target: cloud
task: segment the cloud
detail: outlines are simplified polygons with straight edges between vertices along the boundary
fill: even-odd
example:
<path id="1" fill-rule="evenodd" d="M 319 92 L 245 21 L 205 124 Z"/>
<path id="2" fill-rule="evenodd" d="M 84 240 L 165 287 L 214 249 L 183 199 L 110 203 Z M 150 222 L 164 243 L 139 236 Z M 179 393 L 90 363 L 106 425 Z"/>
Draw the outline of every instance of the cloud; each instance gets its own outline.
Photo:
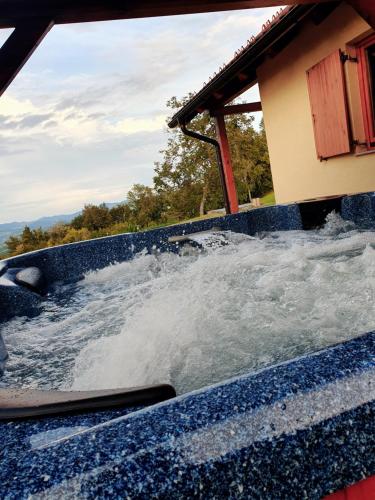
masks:
<path id="1" fill-rule="evenodd" d="M 114 201 L 124 198 L 128 189 L 136 182 L 148 183 L 152 182 L 154 161 L 160 159 L 159 151 L 166 147 L 165 119 L 170 112 L 165 103 L 172 96 L 182 97 L 199 88 L 251 35 L 258 32 L 266 18 L 271 17 L 275 9 L 264 9 L 219 13 L 54 27 L 8 90 L 0 99 L 0 183 L 7 188 L 0 199 L 0 222 L 15 219 L 21 219 L 78 210 L 87 202 Z"/>
<path id="2" fill-rule="evenodd" d="M 0 157 L 3 157 L 17 155 L 29 153 L 30 151 L 29 149 L 21 148 L 17 149 L 12 147 L 7 147 L 2 144 L 0 146 Z M 10 175 L 13 173 L 10 171 L 8 171 L 8 174 Z"/>
<path id="3" fill-rule="evenodd" d="M 49 120 L 53 115 L 53 113 L 48 113 L 44 114 L 31 114 L 26 116 L 17 122 L 11 122 L 13 125 L 14 123 L 17 128 L 32 128 L 42 124 Z"/>
<path id="4" fill-rule="evenodd" d="M 46 129 L 44 128 L 56 127 L 58 126 L 58 122 L 54 120 L 50 120 L 43 123 L 43 128 Z"/>
<path id="5" fill-rule="evenodd" d="M 152 118 L 127 118 L 123 120 L 116 125 L 115 129 L 122 133 L 129 134 L 135 134 L 141 132 L 150 132 L 162 129 L 165 125 L 167 115 L 159 115 Z"/>
<path id="6" fill-rule="evenodd" d="M 30 99 L 23 99 L 18 97 L 14 97 L 10 95 L 8 90 L 8 94 L 4 95 L 0 98 L 0 114 L 4 116 L 12 117 L 21 115 L 25 113 L 30 113 L 35 112 L 35 107 L 32 103 Z"/>
<path id="7" fill-rule="evenodd" d="M 21 155 L 27 153 L 31 151 L 30 145 L 25 142 L 22 138 L 16 138 L 2 137 L 0 132 L 0 156 Z M 11 171 L 8 166 L 8 163 L 3 160 L 0 160 L 0 176 L 6 172 L 10 173 L 11 175 Z"/>

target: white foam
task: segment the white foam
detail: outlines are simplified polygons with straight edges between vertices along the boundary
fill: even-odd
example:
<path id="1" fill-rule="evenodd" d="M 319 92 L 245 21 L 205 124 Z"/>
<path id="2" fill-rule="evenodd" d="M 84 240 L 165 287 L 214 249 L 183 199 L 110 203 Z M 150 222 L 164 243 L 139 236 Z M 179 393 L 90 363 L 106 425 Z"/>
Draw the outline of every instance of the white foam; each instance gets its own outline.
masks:
<path id="1" fill-rule="evenodd" d="M 323 230 L 310 232 L 294 231 L 259 235 L 255 238 L 228 232 L 196 238 L 206 251 L 189 251 L 182 257 L 172 254 L 139 255 L 133 261 L 115 265 L 87 275 L 62 311 L 56 307 L 29 321 L 18 319 L 7 324 L 4 334 L 10 348 L 10 367 L 14 372 L 6 375 L 5 380 L 31 386 L 53 386 L 78 389 L 125 387 L 166 382 L 172 383 L 180 393 L 310 352 L 375 328 L 375 232 L 360 232 L 336 216 L 332 216 Z M 41 368 L 35 356 L 39 352 L 44 364 Z M 15 362 L 12 350 L 20 353 Z"/>

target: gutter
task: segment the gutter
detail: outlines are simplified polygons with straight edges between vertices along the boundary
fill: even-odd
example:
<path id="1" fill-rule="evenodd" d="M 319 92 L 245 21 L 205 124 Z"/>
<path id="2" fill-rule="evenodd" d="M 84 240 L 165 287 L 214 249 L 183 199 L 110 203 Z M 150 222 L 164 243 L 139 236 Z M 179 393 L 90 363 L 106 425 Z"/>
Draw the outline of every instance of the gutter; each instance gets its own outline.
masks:
<path id="1" fill-rule="evenodd" d="M 209 137 L 187 129 L 185 123 L 179 124 L 180 128 L 184 135 L 188 136 L 206 143 L 213 145 L 215 148 L 217 162 L 219 170 L 221 184 L 223 193 L 226 212 L 228 214 L 230 213 L 230 209 L 229 198 L 226 184 L 225 180 L 223 163 L 221 153 L 219 142 L 215 139 Z"/>

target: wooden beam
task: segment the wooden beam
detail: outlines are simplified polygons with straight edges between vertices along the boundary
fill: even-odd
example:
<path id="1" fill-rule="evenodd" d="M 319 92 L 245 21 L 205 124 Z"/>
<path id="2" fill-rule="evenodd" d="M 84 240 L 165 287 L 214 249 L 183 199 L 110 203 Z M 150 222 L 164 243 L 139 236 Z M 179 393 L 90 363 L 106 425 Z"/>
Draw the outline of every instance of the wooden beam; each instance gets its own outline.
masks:
<path id="1" fill-rule="evenodd" d="M 375 29 L 375 0 L 347 0 L 354 8 L 368 23 L 371 27 Z"/>
<path id="2" fill-rule="evenodd" d="M 53 25 L 53 21 L 42 19 L 44 20 L 35 20 L 29 24 L 18 25 L 0 49 L 0 96 L 2 95 L 13 80 L 41 42 Z"/>
<path id="3" fill-rule="evenodd" d="M 219 142 L 223 167 L 225 184 L 229 205 L 229 213 L 231 214 L 238 213 L 239 209 L 236 187 L 233 172 L 230 150 L 228 139 L 226 131 L 225 121 L 223 116 L 215 116 L 215 122 L 218 142 Z"/>
<path id="4" fill-rule="evenodd" d="M 219 116 L 223 116 L 235 114 L 249 113 L 258 112 L 262 111 L 262 105 L 260 101 L 257 102 L 240 104 L 236 105 L 232 105 L 221 107 L 216 109 L 210 110 L 210 114 L 212 117 Z"/>
<path id="5" fill-rule="evenodd" d="M 291 5 L 329 2 L 329 0 L 283 0 L 0 0 L 0 29 L 14 26 L 21 20 L 28 20 L 43 17 L 53 19 L 55 24 L 86 22 L 150 17 L 234 10 L 264 7 L 270 7 L 281 6 L 287 3 Z"/>

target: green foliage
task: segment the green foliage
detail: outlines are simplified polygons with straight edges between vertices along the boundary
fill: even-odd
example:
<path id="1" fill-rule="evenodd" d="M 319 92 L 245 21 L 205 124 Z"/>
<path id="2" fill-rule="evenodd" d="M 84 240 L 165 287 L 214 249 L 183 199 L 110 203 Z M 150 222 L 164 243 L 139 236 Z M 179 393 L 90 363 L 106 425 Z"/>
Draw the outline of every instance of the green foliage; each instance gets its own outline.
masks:
<path id="1" fill-rule="evenodd" d="M 133 219 L 139 228 L 146 228 L 151 224 L 155 222 L 163 222 L 163 213 L 164 201 L 152 188 L 139 184 L 135 184 L 132 189 L 129 191 L 127 196 L 128 200 L 128 206 L 132 215 L 133 213 Z"/>
<path id="2" fill-rule="evenodd" d="M 146 229 L 204 215 L 209 210 L 222 207 L 224 203 L 214 147 L 185 135 L 178 129 L 170 132 L 166 149 L 162 151 L 163 161 L 155 163 L 154 187 L 150 187 L 139 184 L 135 184 L 128 194 L 128 202 L 109 209 L 105 204 L 97 205 L 85 205 L 82 213 L 74 218 L 70 224 L 58 223 L 46 231 L 39 229 L 32 230 L 26 226 L 21 235 L 10 237 L 5 243 L 8 256 L 14 255 L 42 248 L 94 238 Z M 253 127 L 253 117 L 244 114 L 227 116 L 226 123 L 238 195 L 240 203 L 250 202 L 251 196 L 261 197 L 272 190 L 272 181 L 266 139 L 262 122 L 259 132 Z M 215 137 L 214 125 L 208 114 L 201 114 L 192 121 L 190 128 L 198 133 Z M 166 104 L 173 112 L 183 104 L 174 97 Z"/>
<path id="3" fill-rule="evenodd" d="M 262 205 L 273 205 L 276 203 L 275 196 L 273 191 L 271 191 L 261 198 L 261 200 L 260 200 Z"/>
<path id="4" fill-rule="evenodd" d="M 209 210 L 223 206 L 222 192 L 214 148 L 210 145 L 184 135 L 179 129 L 171 130 L 166 150 L 162 151 L 164 161 L 155 163 L 155 172 L 154 181 L 155 189 L 164 200 L 169 214 L 178 218 L 193 217 L 204 214 Z M 260 197 L 272 188 L 272 182 L 265 131 L 262 122 L 260 131 L 255 130 L 253 125 L 254 117 L 245 114 L 226 116 L 226 124 L 239 200 L 240 204 L 249 202 L 252 196 Z M 213 123 L 208 114 L 201 114 L 192 121 L 189 127 L 196 132 L 208 136 L 215 137 L 215 131 Z M 173 112 L 184 104 L 174 97 L 166 104 Z"/>
<path id="5" fill-rule="evenodd" d="M 32 230 L 26 225 L 24 229 L 20 236 L 12 236 L 5 242 L 9 255 L 15 255 L 39 249 L 47 247 L 49 238 L 48 233 L 40 228 Z"/>
<path id="6" fill-rule="evenodd" d="M 251 125 L 246 127 L 239 132 L 235 130 L 237 124 L 232 122 L 227 124 L 228 134 L 231 146 L 231 150 L 233 162 L 233 168 L 238 192 L 239 202 L 244 203 L 251 201 L 251 197 L 261 197 L 268 192 L 273 189 L 269 158 L 264 126 L 262 121 L 259 133 Z"/>
<path id="7" fill-rule="evenodd" d="M 85 206 L 81 214 L 74 219 L 71 224 L 75 229 L 80 230 L 78 229 L 86 228 L 90 231 L 96 231 L 105 228 L 111 224 L 111 217 L 110 212 L 108 208 L 105 204 L 97 205 L 85 205 Z"/>
<path id="8" fill-rule="evenodd" d="M 131 211 L 130 207 L 126 204 L 120 204 L 110 209 L 110 215 L 112 223 L 117 224 L 123 224 L 131 220 Z"/>
<path id="9" fill-rule="evenodd" d="M 86 228 L 76 229 L 72 227 L 67 230 L 67 231 L 65 235 L 61 241 L 62 244 L 77 242 L 89 239 L 91 238 L 91 234 L 89 230 Z"/>

